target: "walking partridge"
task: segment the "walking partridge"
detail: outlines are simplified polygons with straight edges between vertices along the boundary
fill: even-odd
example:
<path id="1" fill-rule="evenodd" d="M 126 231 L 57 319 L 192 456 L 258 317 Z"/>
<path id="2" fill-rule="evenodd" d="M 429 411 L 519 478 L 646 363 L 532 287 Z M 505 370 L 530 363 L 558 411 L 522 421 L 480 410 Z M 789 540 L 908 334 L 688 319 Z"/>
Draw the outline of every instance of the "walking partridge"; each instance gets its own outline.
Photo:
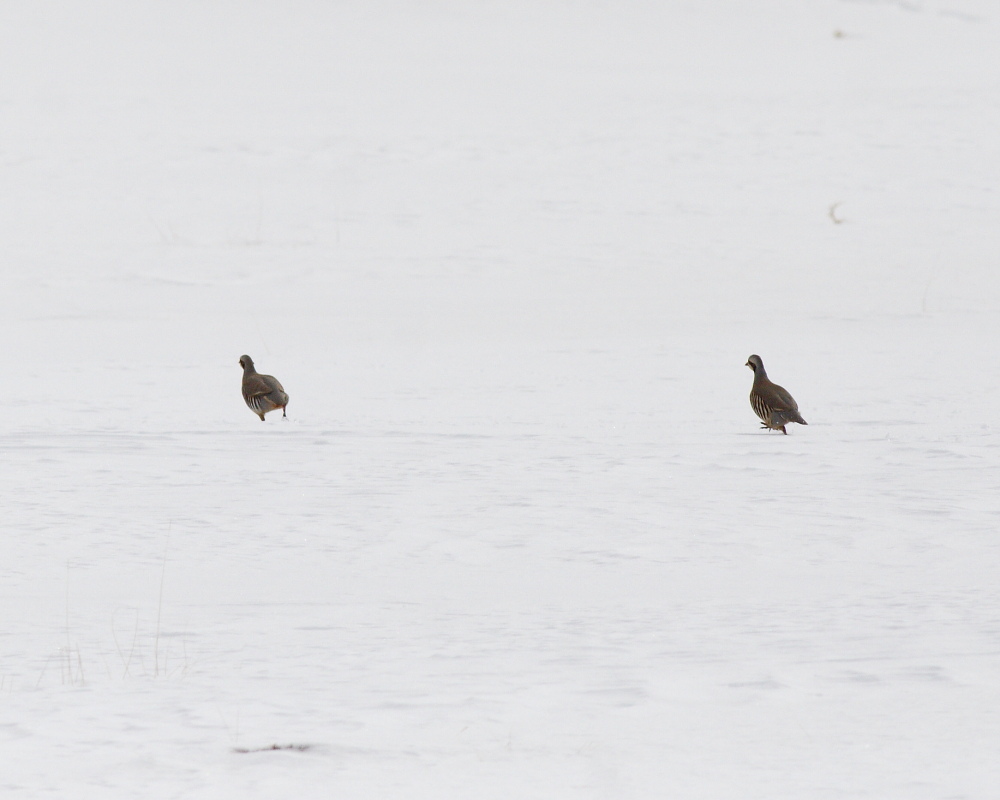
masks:
<path id="1" fill-rule="evenodd" d="M 763 423 L 762 428 L 781 430 L 783 434 L 787 434 L 785 427 L 786 423 L 794 422 L 803 425 L 807 424 L 800 414 L 795 400 L 784 388 L 772 382 L 768 378 L 761 359 L 758 355 L 750 355 L 746 364 L 754 373 L 754 379 L 749 397 L 752 408 Z"/>
<path id="2" fill-rule="evenodd" d="M 285 409 L 289 399 L 280 382 L 272 376 L 259 374 L 255 369 L 253 361 L 248 355 L 244 355 L 238 360 L 244 371 L 242 382 L 242 395 L 248 407 L 264 421 L 266 413 L 281 408 L 283 412 L 283 417 L 288 418 Z"/>

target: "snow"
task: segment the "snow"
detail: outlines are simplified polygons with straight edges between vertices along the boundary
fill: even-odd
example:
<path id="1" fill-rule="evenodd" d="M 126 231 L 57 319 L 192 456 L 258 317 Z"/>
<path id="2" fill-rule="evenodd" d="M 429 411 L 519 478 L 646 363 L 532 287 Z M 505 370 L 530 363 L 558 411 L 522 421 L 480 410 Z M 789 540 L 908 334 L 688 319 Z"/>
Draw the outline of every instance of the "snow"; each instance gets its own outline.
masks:
<path id="1" fill-rule="evenodd" d="M 34 798 L 993 798 L 1000 783 L 1000 438 L 995 348 L 1000 327 L 999 14 L 987 0 L 647 3 L 121 3 L 8 3 L 0 5 L 0 204 L 2 381 L 8 409 L 0 436 L 4 567 L 0 593 L 0 794 Z M 761 432 L 747 400 L 752 352 L 797 399 L 809 426 Z M 244 351 L 288 390 L 290 420 L 259 421 L 241 402 L 239 357 Z"/>

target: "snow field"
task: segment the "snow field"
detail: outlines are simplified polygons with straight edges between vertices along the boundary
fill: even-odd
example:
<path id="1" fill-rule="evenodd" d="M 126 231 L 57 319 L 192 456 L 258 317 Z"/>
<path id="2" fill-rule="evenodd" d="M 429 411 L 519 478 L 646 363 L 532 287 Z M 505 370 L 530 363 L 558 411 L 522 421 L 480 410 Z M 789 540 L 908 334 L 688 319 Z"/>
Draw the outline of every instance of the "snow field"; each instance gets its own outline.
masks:
<path id="1" fill-rule="evenodd" d="M 9 191 L 1 194 L 3 386 L 10 405 L 0 440 L 6 570 L 0 588 L 0 789 L 9 797 L 991 798 L 998 782 L 997 419 L 997 81 L 996 13 L 988 2 L 760 4 L 513 5 L 97 4 L 89 7 L 8 5 L 0 12 L 0 161 Z M 785 436 L 760 432 L 747 400 L 752 351 L 796 397 L 809 424 Z M 290 422 L 260 422 L 241 405 L 237 359 L 245 351 L 288 388 Z"/>

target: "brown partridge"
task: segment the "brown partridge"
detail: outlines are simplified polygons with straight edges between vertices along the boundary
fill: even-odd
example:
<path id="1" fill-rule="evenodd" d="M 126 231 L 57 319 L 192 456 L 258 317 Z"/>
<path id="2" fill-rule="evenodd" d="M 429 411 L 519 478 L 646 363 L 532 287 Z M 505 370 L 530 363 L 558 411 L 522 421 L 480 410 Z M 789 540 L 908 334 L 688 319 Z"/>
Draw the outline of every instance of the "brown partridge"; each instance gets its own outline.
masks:
<path id="1" fill-rule="evenodd" d="M 264 421 L 266 413 L 281 408 L 283 412 L 283 417 L 288 418 L 285 409 L 289 399 L 280 382 L 272 376 L 260 374 L 255 370 L 254 363 L 250 356 L 244 355 L 238 360 L 244 371 L 242 382 L 242 395 L 248 407 Z"/>
<path id="2" fill-rule="evenodd" d="M 796 401 L 784 388 L 774 383 L 768 378 L 761 359 L 759 355 L 750 355 L 746 364 L 755 373 L 750 395 L 750 403 L 755 413 L 763 422 L 762 428 L 782 431 L 786 435 L 785 425 L 790 422 L 806 425 L 808 424 L 799 413 Z"/>

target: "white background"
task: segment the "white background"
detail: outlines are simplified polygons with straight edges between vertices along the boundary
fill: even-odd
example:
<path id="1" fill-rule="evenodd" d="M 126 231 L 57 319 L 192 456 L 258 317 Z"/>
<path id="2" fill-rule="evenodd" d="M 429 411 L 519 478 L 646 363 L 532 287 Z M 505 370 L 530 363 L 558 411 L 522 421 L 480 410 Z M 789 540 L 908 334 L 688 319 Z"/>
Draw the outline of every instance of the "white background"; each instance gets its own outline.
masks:
<path id="1" fill-rule="evenodd" d="M 1000 301 L 1000 7 L 987 0 L 681 2 L 11 2 L 0 4 L 0 510 L 0 795 L 29 798 L 874 798 L 993 798 L 1000 787 L 1000 370 L 997 365 Z M 761 432 L 747 400 L 752 351 L 796 398 L 809 426 Z M 240 354 L 285 384 L 290 420 L 259 421 L 240 399 Z"/>

